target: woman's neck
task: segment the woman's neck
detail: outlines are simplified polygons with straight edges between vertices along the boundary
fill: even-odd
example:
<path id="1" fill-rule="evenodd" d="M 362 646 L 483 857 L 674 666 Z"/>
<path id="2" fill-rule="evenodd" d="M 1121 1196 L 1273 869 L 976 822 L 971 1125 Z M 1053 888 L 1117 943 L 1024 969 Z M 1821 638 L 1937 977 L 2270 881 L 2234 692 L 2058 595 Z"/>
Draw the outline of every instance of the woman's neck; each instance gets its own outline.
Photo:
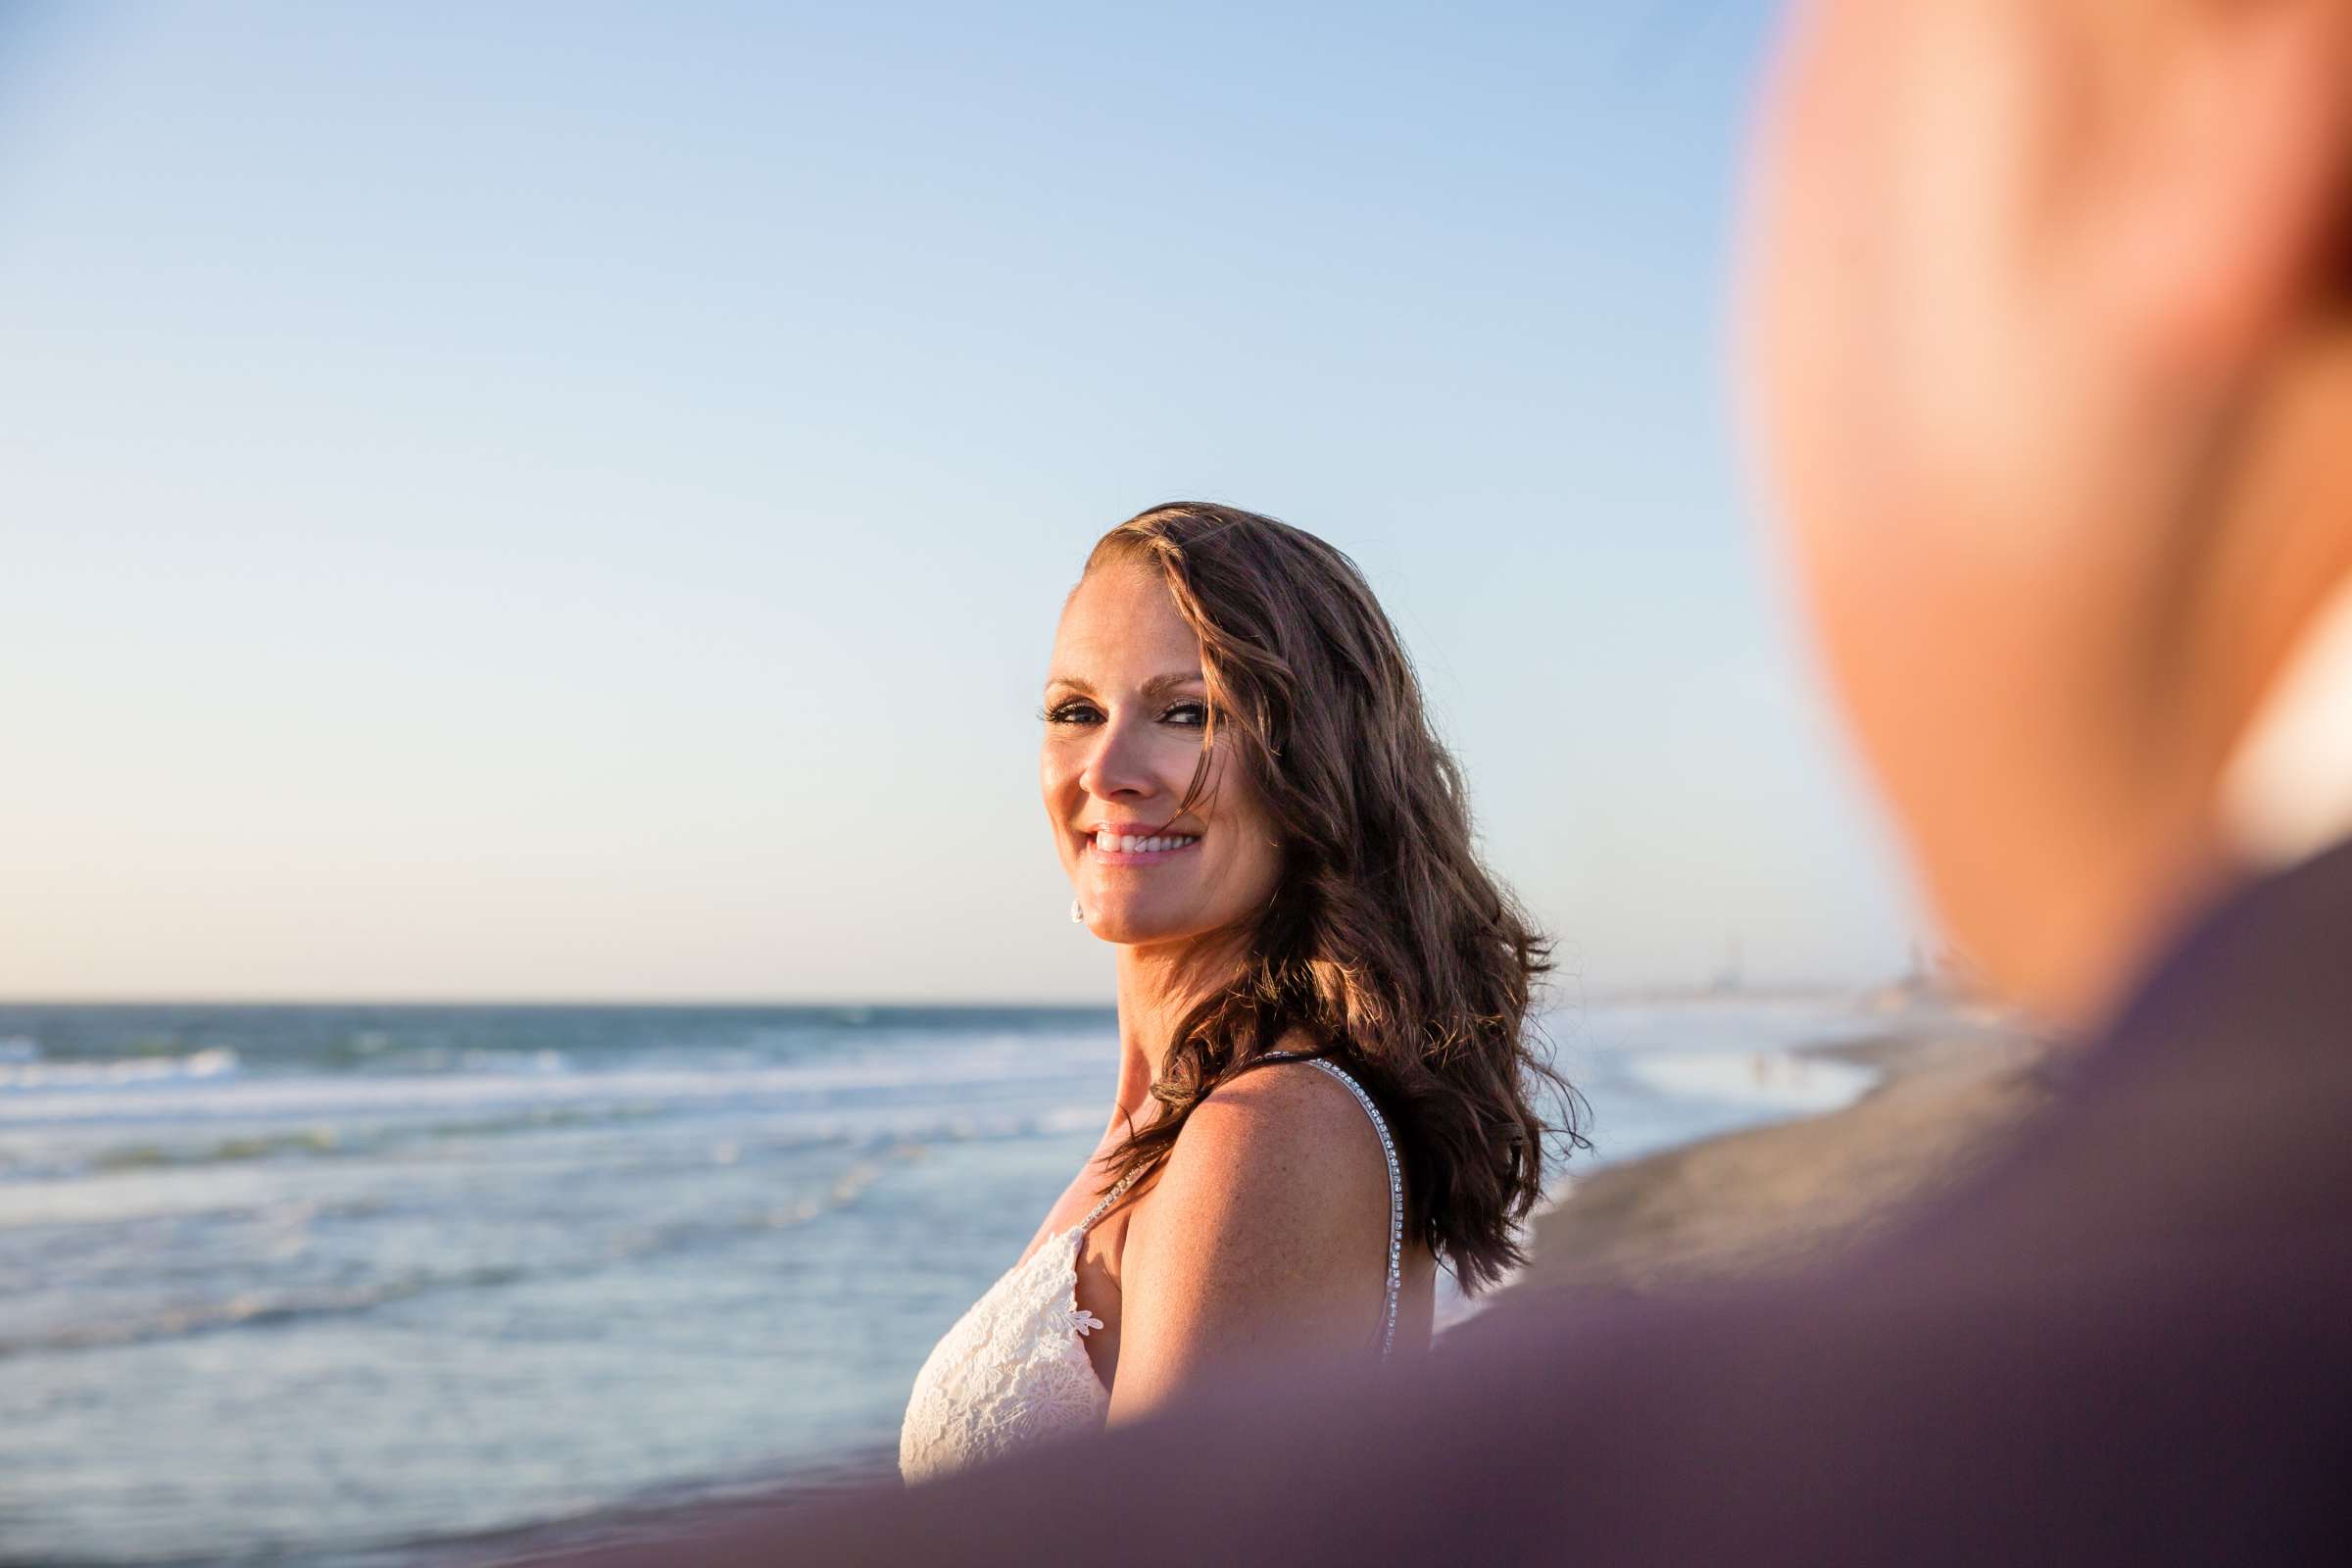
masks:
<path id="1" fill-rule="evenodd" d="M 1232 938 L 1200 937 L 1177 943 L 1118 947 L 1117 961 L 1120 1070 L 1112 1122 L 1115 1132 L 1144 1125 L 1152 1105 L 1151 1090 L 1162 1072 L 1177 1024 L 1229 970 L 1236 944 Z"/>

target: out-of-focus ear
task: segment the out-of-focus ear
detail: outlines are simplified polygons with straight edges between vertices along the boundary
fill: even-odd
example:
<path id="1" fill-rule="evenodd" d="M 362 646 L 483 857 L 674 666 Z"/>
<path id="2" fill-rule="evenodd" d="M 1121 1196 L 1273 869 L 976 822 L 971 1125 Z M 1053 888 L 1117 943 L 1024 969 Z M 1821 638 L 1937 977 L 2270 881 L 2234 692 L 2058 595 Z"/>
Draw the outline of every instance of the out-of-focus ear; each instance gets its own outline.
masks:
<path id="1" fill-rule="evenodd" d="M 2306 646 L 2325 606 L 2352 594 L 2352 320 L 2341 308 L 2323 307 L 2308 324 L 2281 335 L 2240 416 L 2237 459 L 2212 503 L 2230 521 L 2195 562 L 2211 612 L 2180 629 L 2181 659 L 2217 672 L 2228 728 L 2216 741 L 2229 748 L 2240 746 L 2260 710 L 2277 707 L 2290 661 L 2308 662 Z"/>
<path id="2" fill-rule="evenodd" d="M 2265 359 L 2295 318 L 2342 293 L 2341 251 L 2352 202 L 2352 4 L 2344 0 L 2195 0 L 2186 9 L 2172 68 L 2147 101 L 2141 126 L 2111 141 L 2125 165 L 2109 174 L 2107 212 L 2082 236 L 2098 253 L 2082 274 L 2093 308 L 2117 312 L 2118 338 L 2147 356 L 2144 369 L 2209 386 L 2232 379 Z"/>
<path id="3" fill-rule="evenodd" d="M 2215 768 L 2240 741 L 2316 612 L 2352 571 L 2352 332 L 2347 329 L 2346 244 L 2352 237 L 2352 0 L 2188 0 L 2137 13 L 2169 24 L 2152 90 L 2106 136 L 2112 162 L 2092 177 L 2105 195 L 2081 232 L 2076 306 L 2099 318 L 2094 333 L 2138 376 L 2144 398 L 2210 431 L 2205 479 L 2180 520 L 2193 525 L 2197 547 L 2181 555 L 2164 664 L 2151 670 L 2174 689 L 2195 751 Z M 2110 52 L 2129 55 L 2131 4 L 2098 6 Z"/>

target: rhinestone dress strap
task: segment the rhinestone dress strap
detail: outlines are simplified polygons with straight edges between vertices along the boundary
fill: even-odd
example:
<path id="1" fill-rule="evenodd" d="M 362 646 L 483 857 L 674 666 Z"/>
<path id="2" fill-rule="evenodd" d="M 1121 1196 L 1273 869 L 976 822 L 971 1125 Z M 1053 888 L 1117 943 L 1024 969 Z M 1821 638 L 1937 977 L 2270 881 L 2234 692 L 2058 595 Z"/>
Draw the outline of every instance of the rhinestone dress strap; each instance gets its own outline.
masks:
<path id="1" fill-rule="evenodd" d="M 1266 1053 L 1258 1059 L 1266 1061 L 1303 1061 L 1337 1080 L 1351 1093 L 1369 1119 L 1378 1136 L 1387 1167 L 1391 1204 L 1391 1222 L 1387 1255 L 1386 1296 L 1381 1346 L 1384 1361 L 1392 1352 L 1400 1287 L 1400 1253 L 1403 1211 L 1399 1163 L 1388 1125 L 1365 1089 L 1349 1074 L 1325 1058 L 1285 1052 Z"/>
<path id="2" fill-rule="evenodd" d="M 1082 1236 L 1091 1231 L 1092 1227 L 1104 1216 L 1126 1191 L 1135 1178 L 1135 1172 L 1122 1177 L 1107 1190 L 1095 1207 L 1074 1229 Z"/>

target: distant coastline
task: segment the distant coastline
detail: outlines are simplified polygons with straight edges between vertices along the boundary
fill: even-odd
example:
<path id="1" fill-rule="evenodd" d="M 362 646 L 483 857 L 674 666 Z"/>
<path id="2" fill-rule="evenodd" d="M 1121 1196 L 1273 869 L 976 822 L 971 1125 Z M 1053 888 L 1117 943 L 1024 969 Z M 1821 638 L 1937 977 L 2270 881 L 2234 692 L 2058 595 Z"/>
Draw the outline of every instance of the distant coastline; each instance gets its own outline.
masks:
<path id="1" fill-rule="evenodd" d="M 1985 1008 L 1963 1005 L 1872 1038 L 1801 1048 L 1799 1054 L 1870 1066 L 1881 1080 L 1851 1104 L 1827 1113 L 1706 1137 L 1576 1178 L 1533 1225 L 1530 1264 L 1501 1294 L 1567 1291 L 1638 1295 L 1794 1269 L 1856 1246 L 1990 1160 L 2052 1095 L 2059 1049 Z"/>

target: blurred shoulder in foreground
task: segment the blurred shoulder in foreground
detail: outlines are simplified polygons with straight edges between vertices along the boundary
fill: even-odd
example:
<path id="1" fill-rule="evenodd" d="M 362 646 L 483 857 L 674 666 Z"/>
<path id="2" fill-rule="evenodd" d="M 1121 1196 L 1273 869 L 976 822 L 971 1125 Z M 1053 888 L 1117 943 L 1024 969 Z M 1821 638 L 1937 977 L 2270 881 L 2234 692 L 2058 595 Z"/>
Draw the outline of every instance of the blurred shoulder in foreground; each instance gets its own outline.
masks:
<path id="1" fill-rule="evenodd" d="M 1867 1254 L 1780 1283 L 1608 1305 L 1539 1297 L 1506 1303 L 1455 1333 L 1421 1372 L 1385 1387 L 1306 1374 L 1227 1394 L 1107 1435 L 940 1483 L 824 1507 L 744 1513 L 663 1542 L 581 1554 L 573 1563 L 1026 1562 L 1078 1542 L 1116 1541 L 1119 1559 L 1141 1563 L 1454 1560 L 1585 1562 L 2343 1560 L 2352 1544 L 2340 1457 L 2352 1449 L 2351 1142 L 2341 1132 L 2352 1109 L 2352 846 L 2243 892 L 2191 936 L 2002 1167 Z M 1178 1482 L 1192 1504 L 1137 1513 Z"/>

